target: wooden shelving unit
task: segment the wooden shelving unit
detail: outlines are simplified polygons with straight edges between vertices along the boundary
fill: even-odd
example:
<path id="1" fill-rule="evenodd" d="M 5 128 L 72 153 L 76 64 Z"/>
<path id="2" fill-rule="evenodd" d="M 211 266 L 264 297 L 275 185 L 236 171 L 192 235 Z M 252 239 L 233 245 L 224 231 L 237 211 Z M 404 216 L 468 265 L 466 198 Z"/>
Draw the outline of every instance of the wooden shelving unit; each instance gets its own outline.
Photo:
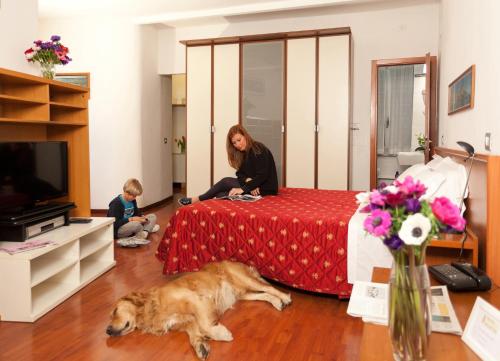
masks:
<path id="1" fill-rule="evenodd" d="M 94 280 L 115 265 L 113 238 L 113 218 L 100 217 L 93 219 L 91 223 L 85 224 L 72 224 L 68 226 L 57 228 L 36 238 L 42 240 L 49 240 L 55 243 L 44 247 L 12 255 L 0 251 L 0 317 L 0 321 L 12 321 L 33 322 Z M 13 242 L 3 242 L 0 235 L 0 246 L 10 246 Z"/>
<path id="2" fill-rule="evenodd" d="M 90 89 L 71 84 L 64 83 L 6 69 L 0 67 L 0 141 L 64 141 L 68 142 L 69 182 L 69 195 L 59 200 L 76 202 L 77 208 L 70 213 L 75 216 L 90 216 L 90 188 L 88 114 L 88 104 Z"/>

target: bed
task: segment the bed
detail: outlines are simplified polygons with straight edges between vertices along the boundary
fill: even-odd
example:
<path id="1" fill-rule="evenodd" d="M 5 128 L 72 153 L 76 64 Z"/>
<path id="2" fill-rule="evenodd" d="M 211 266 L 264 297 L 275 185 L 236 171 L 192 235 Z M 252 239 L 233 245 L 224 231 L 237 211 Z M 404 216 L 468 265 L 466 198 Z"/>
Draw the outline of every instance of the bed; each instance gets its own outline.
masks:
<path id="1" fill-rule="evenodd" d="M 290 188 L 281 188 L 278 196 L 267 196 L 256 202 L 247 202 L 224 200 L 210 200 L 179 208 L 170 220 L 156 254 L 157 258 L 164 263 L 163 273 L 168 274 L 198 270 L 207 262 L 229 259 L 254 266 L 264 277 L 304 290 L 336 295 L 340 298 L 346 298 L 350 296 L 352 286 L 347 281 L 347 247 L 348 223 L 358 206 L 355 199 L 356 191 L 336 191 Z"/>
<path id="2" fill-rule="evenodd" d="M 207 262 L 229 259 L 255 266 L 262 275 L 293 287 L 314 292 L 336 295 L 340 298 L 348 298 L 354 281 L 370 281 L 373 267 L 391 267 L 392 256 L 381 240 L 366 233 L 362 227 L 366 214 L 359 212 L 355 197 L 356 191 L 336 191 L 290 188 L 281 188 L 278 196 L 270 196 L 253 203 L 224 200 L 211 200 L 180 208 L 169 222 L 157 252 L 157 258 L 164 263 L 163 273 L 168 274 L 197 270 Z M 463 163 L 437 156 L 430 163 L 414 165 L 401 175 L 401 179 L 409 175 L 423 182 L 428 188 L 426 197 L 446 196 L 459 205 L 466 180 L 466 171 Z"/>

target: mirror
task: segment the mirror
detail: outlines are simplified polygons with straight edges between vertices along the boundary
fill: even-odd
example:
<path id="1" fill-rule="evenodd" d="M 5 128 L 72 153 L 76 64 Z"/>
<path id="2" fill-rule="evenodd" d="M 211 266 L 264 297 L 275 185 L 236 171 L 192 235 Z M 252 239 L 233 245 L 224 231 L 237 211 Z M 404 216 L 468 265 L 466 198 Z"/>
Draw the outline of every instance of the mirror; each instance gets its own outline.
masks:
<path id="1" fill-rule="evenodd" d="M 411 165 L 424 162 L 424 147 L 421 142 L 425 137 L 425 89 L 426 85 L 425 72 L 425 64 L 408 64 L 392 66 L 378 66 L 377 113 L 377 185 L 382 182 L 391 183 L 401 173 Z"/>
<path id="2" fill-rule="evenodd" d="M 405 169 L 414 164 L 427 162 L 437 141 L 438 132 L 437 121 L 437 72 L 437 57 L 427 54 L 422 57 L 372 60 L 371 98 L 370 161 L 370 188 L 374 189 L 380 182 L 390 183 Z"/>
<path id="3" fill-rule="evenodd" d="M 265 144 L 273 154 L 276 166 L 279 186 L 283 185 L 283 135 L 282 131 L 283 119 L 284 83 L 284 41 L 267 41 L 266 42 L 244 43 L 242 53 L 242 124 L 246 128 L 253 138 Z"/>

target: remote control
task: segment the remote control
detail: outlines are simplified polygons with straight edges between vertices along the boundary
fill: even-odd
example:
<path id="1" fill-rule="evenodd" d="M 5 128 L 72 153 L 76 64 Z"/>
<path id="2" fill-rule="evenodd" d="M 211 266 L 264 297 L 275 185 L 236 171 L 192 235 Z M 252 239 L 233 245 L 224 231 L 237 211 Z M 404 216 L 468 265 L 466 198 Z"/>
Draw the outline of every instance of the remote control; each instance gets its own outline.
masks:
<path id="1" fill-rule="evenodd" d="M 92 218 L 80 217 L 71 217 L 69 220 L 70 223 L 88 223 L 92 222 Z"/>

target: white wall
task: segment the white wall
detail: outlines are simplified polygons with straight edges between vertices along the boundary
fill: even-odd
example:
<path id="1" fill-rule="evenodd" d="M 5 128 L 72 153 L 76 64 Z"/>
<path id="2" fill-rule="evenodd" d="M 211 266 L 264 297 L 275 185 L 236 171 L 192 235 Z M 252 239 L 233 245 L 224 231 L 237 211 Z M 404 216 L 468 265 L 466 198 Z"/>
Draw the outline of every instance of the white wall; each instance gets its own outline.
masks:
<path id="1" fill-rule="evenodd" d="M 442 4 L 440 24 L 440 76 L 439 123 L 440 145 L 449 148 L 460 149 L 455 142 L 459 140 L 466 141 L 473 145 L 477 152 L 489 154 L 484 147 L 484 132 L 492 132 L 492 143 L 491 154 L 500 154 L 500 109 L 499 105 L 500 63 L 500 22 L 498 18 L 500 14 L 500 0 L 490 0 L 472 1 L 466 0 L 443 0 Z M 476 64 L 475 99 L 475 104 L 473 109 L 449 115 L 447 113 L 448 85 L 458 76 L 472 64 Z"/>
<path id="2" fill-rule="evenodd" d="M 0 42 L 2 46 L 0 53 L 0 67 L 12 70 L 39 75 L 40 73 L 38 65 L 27 62 L 24 55 L 24 51 L 33 45 L 33 41 L 38 39 L 38 0 L 1 0 L 0 13 Z"/>
<path id="3" fill-rule="evenodd" d="M 417 3 L 413 1 L 400 0 L 391 2 L 337 7 L 330 10 L 297 11 L 274 15 L 263 15 L 261 20 L 257 21 L 253 18 L 237 17 L 230 23 L 205 26 L 161 30 L 159 35 L 160 53 L 159 72 L 164 74 L 185 72 L 185 49 L 178 41 L 183 40 L 264 33 L 281 32 L 310 29 L 330 28 L 350 26 L 353 37 L 354 74 L 353 85 L 353 125 L 360 128 L 359 132 L 354 130 L 351 145 L 353 155 L 351 189 L 369 189 L 369 171 L 371 71 L 371 60 L 377 59 L 422 56 L 429 52 L 434 55 L 438 53 L 439 3 L 431 0 Z M 172 55 L 172 32 L 175 33 L 174 52 Z"/>
<path id="4" fill-rule="evenodd" d="M 163 147 L 163 138 L 167 137 L 170 142 L 170 130 L 171 114 L 161 107 L 166 103 L 170 104 L 167 92 L 161 81 L 161 77 L 157 75 L 157 35 L 154 29 L 133 24 L 132 19 L 102 15 L 89 17 L 40 19 L 40 36 L 45 38 L 55 33 L 61 36 L 64 44 L 69 47 L 73 61 L 63 68 L 57 68 L 61 72 L 91 72 L 91 96 L 89 104 L 90 158 L 91 186 L 91 209 L 106 209 L 110 200 L 122 191 L 123 183 L 130 177 L 138 178 L 143 184 L 144 196 L 137 201 L 141 207 L 161 200 L 171 195 L 171 157 L 169 144 Z"/>

